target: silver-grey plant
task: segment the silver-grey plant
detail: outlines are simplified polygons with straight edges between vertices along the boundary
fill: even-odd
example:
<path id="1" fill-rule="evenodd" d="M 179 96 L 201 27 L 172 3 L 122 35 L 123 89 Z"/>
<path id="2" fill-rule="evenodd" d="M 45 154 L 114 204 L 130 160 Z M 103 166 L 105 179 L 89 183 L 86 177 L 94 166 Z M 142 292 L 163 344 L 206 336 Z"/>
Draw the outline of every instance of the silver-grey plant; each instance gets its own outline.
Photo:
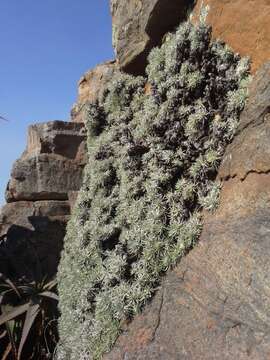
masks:
<path id="1" fill-rule="evenodd" d="M 201 209 L 212 211 L 217 205 L 220 186 L 215 180 L 218 167 L 227 144 L 232 140 L 236 130 L 240 113 L 244 106 L 247 93 L 246 87 L 249 76 L 249 62 L 235 54 L 221 41 L 211 41 L 211 28 L 201 22 L 197 27 L 187 21 L 177 29 L 176 33 L 168 35 L 160 48 L 154 48 L 150 54 L 145 77 L 135 77 L 125 74 L 118 74 L 108 85 L 102 101 L 88 106 L 87 117 L 89 161 L 85 169 L 84 183 L 79 195 L 73 215 L 69 224 L 58 275 L 61 316 L 59 326 L 61 340 L 58 353 L 58 359 L 100 359 L 103 353 L 109 351 L 121 331 L 121 322 L 136 315 L 156 291 L 162 275 L 178 261 L 197 241 L 202 227 Z M 146 82 L 152 91 L 145 93 Z"/>

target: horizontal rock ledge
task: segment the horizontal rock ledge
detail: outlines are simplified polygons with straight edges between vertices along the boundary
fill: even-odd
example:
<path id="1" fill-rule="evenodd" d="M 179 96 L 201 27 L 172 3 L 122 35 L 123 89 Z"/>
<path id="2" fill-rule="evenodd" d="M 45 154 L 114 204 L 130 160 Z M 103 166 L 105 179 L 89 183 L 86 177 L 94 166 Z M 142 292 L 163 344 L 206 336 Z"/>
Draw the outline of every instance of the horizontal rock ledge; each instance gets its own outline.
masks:
<path id="1" fill-rule="evenodd" d="M 22 155 L 14 164 L 11 173 L 11 177 L 7 186 L 6 197 L 6 202 L 21 201 L 58 200 L 67 200 L 69 192 L 80 190 L 82 179 L 83 169 L 85 165 L 87 156 L 86 143 L 86 130 L 83 123 L 78 123 L 58 121 L 49 122 L 31 125 L 28 130 L 27 148 Z"/>

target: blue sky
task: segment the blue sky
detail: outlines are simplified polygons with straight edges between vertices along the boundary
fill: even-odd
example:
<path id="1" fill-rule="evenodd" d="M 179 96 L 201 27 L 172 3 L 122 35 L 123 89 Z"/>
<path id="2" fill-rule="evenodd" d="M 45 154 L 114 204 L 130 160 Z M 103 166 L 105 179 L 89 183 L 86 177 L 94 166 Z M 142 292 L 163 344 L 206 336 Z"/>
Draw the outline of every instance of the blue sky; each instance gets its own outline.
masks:
<path id="1" fill-rule="evenodd" d="M 113 52 L 111 44 L 111 19 L 108 0 L 0 0 L 0 42 L 1 46 L 0 65 L 0 114 L 8 118 L 9 122 L 0 122 L 0 205 L 4 202 L 4 191 L 9 177 L 12 164 L 20 155 L 24 149 L 26 142 L 27 126 L 33 123 L 54 120 L 67 120 L 72 106 L 76 99 L 77 93 L 77 82 L 83 73 L 97 64 L 113 58 Z"/>

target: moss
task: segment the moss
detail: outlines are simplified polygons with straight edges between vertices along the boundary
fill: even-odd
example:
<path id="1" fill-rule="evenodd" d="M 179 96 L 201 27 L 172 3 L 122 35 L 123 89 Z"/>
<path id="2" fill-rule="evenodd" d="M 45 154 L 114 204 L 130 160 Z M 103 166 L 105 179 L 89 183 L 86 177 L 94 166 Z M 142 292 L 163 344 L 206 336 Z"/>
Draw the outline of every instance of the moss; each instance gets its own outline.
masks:
<path id="1" fill-rule="evenodd" d="M 162 46 L 153 50 L 150 55 L 146 78 L 138 78 L 123 74 L 113 79 L 104 93 L 103 100 L 88 107 L 87 118 L 89 162 L 85 170 L 84 183 L 79 195 L 74 213 L 69 224 L 58 275 L 61 316 L 59 325 L 61 342 L 58 355 L 59 359 L 99 359 L 103 353 L 109 351 L 121 331 L 121 322 L 139 312 L 154 293 L 164 272 L 174 265 L 197 241 L 202 228 L 201 209 L 214 210 L 218 203 L 220 184 L 214 181 L 219 163 L 227 145 L 233 137 L 237 127 L 239 116 L 247 96 L 246 87 L 248 78 L 249 62 L 234 54 L 223 42 L 211 42 L 211 29 L 202 22 L 196 27 L 188 22 L 181 25 L 175 34 L 170 34 Z M 151 87 L 151 92 L 145 95 L 144 88 L 147 81 Z"/>

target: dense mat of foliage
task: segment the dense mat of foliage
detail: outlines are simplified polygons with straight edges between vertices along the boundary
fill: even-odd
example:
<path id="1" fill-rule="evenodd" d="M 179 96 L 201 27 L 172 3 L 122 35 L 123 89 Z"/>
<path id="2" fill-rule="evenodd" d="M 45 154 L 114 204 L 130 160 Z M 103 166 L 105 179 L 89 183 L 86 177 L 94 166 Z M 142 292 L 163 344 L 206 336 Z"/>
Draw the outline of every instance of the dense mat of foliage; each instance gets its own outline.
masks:
<path id="1" fill-rule="evenodd" d="M 211 29 L 202 23 L 196 27 L 188 22 L 181 25 L 175 34 L 169 34 L 161 47 L 151 51 L 146 78 L 120 74 L 111 81 L 101 103 L 89 106 L 87 123 L 89 135 L 89 162 L 86 168 L 84 183 L 68 230 L 58 276 L 61 314 L 60 324 L 61 344 L 58 353 L 59 359 L 99 359 L 104 352 L 109 350 L 119 334 L 121 321 L 136 314 L 151 297 L 158 286 L 162 274 L 176 263 L 185 252 L 193 246 L 200 233 L 202 224 L 200 213 L 202 209 L 212 210 L 217 205 L 220 185 L 215 182 L 217 168 L 226 146 L 234 135 L 238 122 L 239 115 L 245 103 L 249 66 L 248 59 L 242 59 L 221 42 L 211 40 Z"/>

